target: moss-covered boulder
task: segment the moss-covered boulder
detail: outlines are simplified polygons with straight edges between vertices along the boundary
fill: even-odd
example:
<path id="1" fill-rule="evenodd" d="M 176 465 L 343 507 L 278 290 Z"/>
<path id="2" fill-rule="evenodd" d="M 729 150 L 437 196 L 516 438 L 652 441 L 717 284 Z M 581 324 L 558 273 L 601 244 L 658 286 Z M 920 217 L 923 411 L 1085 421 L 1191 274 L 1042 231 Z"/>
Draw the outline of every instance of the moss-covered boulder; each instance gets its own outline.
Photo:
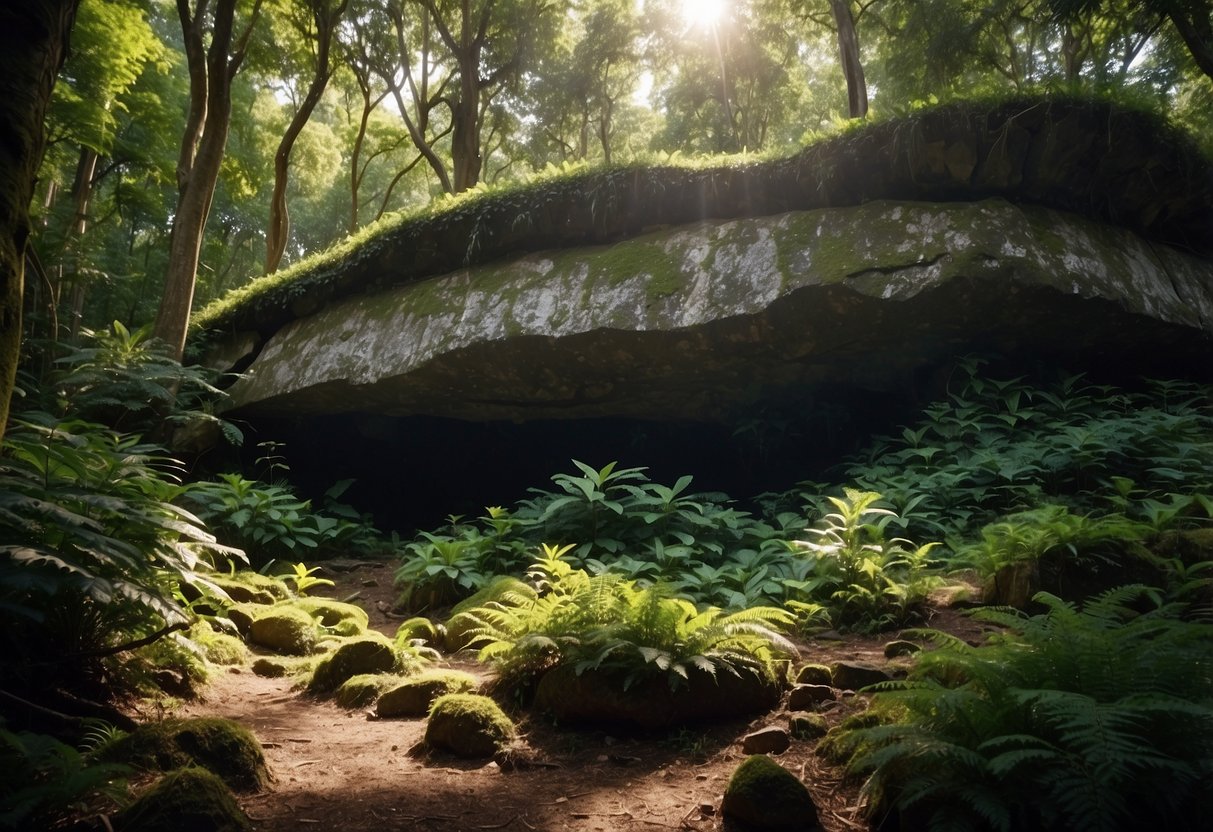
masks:
<path id="1" fill-rule="evenodd" d="M 245 644 L 241 639 L 229 634 L 217 632 L 207 621 L 200 621 L 191 628 L 189 636 L 205 653 L 207 660 L 215 664 L 229 666 L 243 664 L 248 654 Z"/>
<path id="2" fill-rule="evenodd" d="M 252 643 L 289 655 L 307 655 L 315 649 L 319 634 L 316 623 L 308 613 L 293 606 L 275 606 L 256 616 L 250 624 L 249 639 Z"/>
<path id="3" fill-rule="evenodd" d="M 202 766 L 218 776 L 233 790 L 244 792 L 258 791 L 266 785 L 271 779 L 260 744 L 248 729 L 231 720 L 213 717 L 184 719 L 171 719 L 143 725 L 108 748 L 105 754 L 106 759 L 147 770 L 168 771 L 190 765 Z"/>
<path id="4" fill-rule="evenodd" d="M 259 605 L 251 604 L 237 604 L 222 611 L 223 615 L 233 624 L 242 637 L 248 638 L 251 630 L 253 620 L 263 612 Z"/>
<path id="5" fill-rule="evenodd" d="M 721 811 L 726 818 L 744 824 L 747 829 L 757 832 L 807 832 L 820 828 L 816 807 L 806 787 L 790 772 L 766 756 L 757 755 L 749 757 L 736 769 L 725 790 Z"/>
<path id="6" fill-rule="evenodd" d="M 353 630 L 342 635 L 351 635 L 365 631 L 369 625 L 368 613 L 357 605 L 326 598 L 314 597 L 302 597 L 290 601 L 290 606 L 303 610 L 325 627 L 338 628 L 343 625 Z"/>
<path id="7" fill-rule="evenodd" d="M 308 685 L 308 691 L 314 693 L 331 693 L 353 676 L 388 672 L 397 668 L 399 661 L 393 645 L 387 638 L 376 632 L 347 641 L 319 662 Z"/>
<path id="8" fill-rule="evenodd" d="M 462 757 L 473 758 L 491 757 L 512 740 L 515 734 L 514 724 L 493 700 L 482 695 L 457 693 L 442 696 L 434 701 L 426 726 L 425 743 L 432 748 L 448 751 Z"/>
<path id="9" fill-rule="evenodd" d="M 397 684 L 382 693 L 376 703 L 376 713 L 381 717 L 419 717 L 427 714 L 436 699 L 448 694 L 473 692 L 479 684 L 475 677 L 462 671 L 443 669 L 435 669 L 424 672 Z"/>
<path id="10" fill-rule="evenodd" d="M 254 661 L 251 667 L 254 674 L 265 678 L 280 678 L 286 676 L 290 670 L 290 668 L 287 663 L 281 660 L 262 657 Z"/>
<path id="11" fill-rule="evenodd" d="M 830 669 L 827 665 L 814 663 L 810 663 L 802 666 L 797 673 L 795 680 L 796 684 L 823 685 L 828 685 L 832 684 L 832 677 Z"/>
<path id="12" fill-rule="evenodd" d="M 364 707 L 374 704 L 381 694 L 400 684 L 402 677 L 396 674 L 384 673 L 354 675 L 341 684 L 335 692 L 335 701 L 340 707 L 352 709 Z"/>
<path id="13" fill-rule="evenodd" d="M 428 618 L 417 616 L 404 621 L 397 629 L 395 636 L 395 641 L 398 647 L 419 643 L 424 646 L 436 649 L 444 648 L 445 629 L 442 625 L 436 624 Z"/>
<path id="14" fill-rule="evenodd" d="M 612 724 L 652 730 L 690 723 L 729 718 L 772 710 L 778 703 L 784 689 L 779 679 L 748 672 L 738 675 L 722 670 L 713 675 L 696 668 L 689 668 L 687 679 L 672 689 L 667 675 L 656 675 L 638 680 L 629 680 L 621 673 L 590 669 L 578 675 L 572 667 L 564 666 L 550 671 L 540 679 L 536 692 L 535 703 L 538 708 L 550 712 L 562 723 Z"/>
<path id="15" fill-rule="evenodd" d="M 190 767 L 170 772 L 113 818 L 113 828 L 119 832 L 249 832 L 252 826 L 223 780 L 203 768 Z"/>
<path id="16" fill-rule="evenodd" d="M 285 589 L 274 580 L 254 573 L 248 573 L 249 577 L 255 574 L 256 578 L 248 577 L 241 579 L 217 577 L 211 579 L 213 583 L 224 591 L 234 603 L 248 603 L 260 605 L 273 605 L 285 597 L 279 592 Z"/>

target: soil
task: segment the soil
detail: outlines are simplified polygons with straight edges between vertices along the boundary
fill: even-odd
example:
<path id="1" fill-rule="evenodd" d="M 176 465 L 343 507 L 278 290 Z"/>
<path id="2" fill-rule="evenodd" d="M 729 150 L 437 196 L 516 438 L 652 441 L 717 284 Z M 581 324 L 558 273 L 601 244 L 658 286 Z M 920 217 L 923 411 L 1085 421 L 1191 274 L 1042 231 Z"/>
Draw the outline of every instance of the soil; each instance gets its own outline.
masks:
<path id="1" fill-rule="evenodd" d="M 368 830 L 427 830 L 453 832 L 493 829 L 604 832 L 669 829 L 728 830 L 719 813 L 721 798 L 731 773 L 745 757 L 740 741 L 749 732 L 770 725 L 788 726 L 785 708 L 751 719 L 689 727 L 655 735 L 555 726 L 541 716 L 513 709 L 524 744 L 513 765 L 467 760 L 422 750 L 423 719 L 377 720 L 367 710 L 346 710 L 293 688 L 291 680 L 262 678 L 243 667 L 215 673 L 200 699 L 183 706 L 183 716 L 225 716 L 243 723 L 261 740 L 275 782 L 266 791 L 240 799 L 258 832 L 316 829 L 345 832 Z M 823 828 L 829 832 L 868 828 L 857 784 L 813 753 L 817 740 L 792 740 L 790 749 L 773 758 L 804 781 L 817 804 Z M 394 596 L 389 565 L 365 562 L 348 571 L 326 571 L 338 584 L 315 593 L 349 600 L 350 595 L 370 613 L 372 627 L 393 636 L 400 619 L 389 612 Z M 800 663 L 860 660 L 884 664 L 883 645 L 899 633 L 802 642 Z M 981 626 L 951 610 L 936 612 L 929 624 L 977 642 L 981 637 Z M 864 697 L 849 694 L 824 714 L 831 725 L 864 708 Z M 457 655 L 446 664 L 488 679 L 489 671 L 470 656 Z"/>

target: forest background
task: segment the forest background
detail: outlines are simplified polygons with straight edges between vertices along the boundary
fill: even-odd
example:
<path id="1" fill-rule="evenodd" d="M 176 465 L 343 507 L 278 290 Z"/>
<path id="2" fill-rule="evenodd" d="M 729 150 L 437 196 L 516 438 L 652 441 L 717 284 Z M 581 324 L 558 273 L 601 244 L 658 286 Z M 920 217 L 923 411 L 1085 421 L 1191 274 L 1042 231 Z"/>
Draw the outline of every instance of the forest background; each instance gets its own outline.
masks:
<path id="1" fill-rule="evenodd" d="M 652 163 L 695 154 L 787 154 L 815 137 L 844 128 L 849 118 L 896 116 L 937 101 L 1052 90 L 1107 94 L 1162 112 L 1208 140 L 1213 105 L 1213 24 L 1206 0 L 446 0 L 82 0 L 71 37 L 71 52 L 55 87 L 47 125 L 47 149 L 34 198 L 32 252 L 26 276 L 26 351 L 122 320 L 132 329 L 150 323 L 180 358 L 192 309 L 395 213 L 422 210 L 461 191 L 526 181 L 555 167 Z"/>

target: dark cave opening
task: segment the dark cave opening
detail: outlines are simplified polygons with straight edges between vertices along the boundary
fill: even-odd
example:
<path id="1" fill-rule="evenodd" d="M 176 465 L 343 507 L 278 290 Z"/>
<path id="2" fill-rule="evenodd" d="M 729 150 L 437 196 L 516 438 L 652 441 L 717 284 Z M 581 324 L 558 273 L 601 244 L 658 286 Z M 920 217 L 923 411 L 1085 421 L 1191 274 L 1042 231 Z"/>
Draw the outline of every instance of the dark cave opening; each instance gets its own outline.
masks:
<path id="1" fill-rule="evenodd" d="M 652 481 L 670 485 L 684 474 L 694 475 L 694 492 L 722 492 L 741 503 L 763 492 L 786 490 L 801 481 L 827 477 L 831 468 L 868 443 L 871 437 L 912 418 L 917 407 L 908 407 L 905 394 L 878 393 L 851 389 L 765 402 L 728 423 L 668 422 L 618 418 L 475 422 L 425 416 L 393 417 L 361 412 L 289 418 L 258 418 L 242 424 L 247 436 L 241 465 L 247 477 L 266 478 L 268 454 L 281 454 L 289 468 L 289 480 L 303 495 L 317 500 L 339 480 L 355 480 L 341 500 L 374 517 L 377 527 L 406 535 L 440 526 L 448 515 L 481 516 L 488 505 L 512 505 L 528 496 L 528 488 L 553 488 L 552 474 L 576 471 L 573 458 L 599 468 L 613 461 L 620 467 L 643 467 Z"/>

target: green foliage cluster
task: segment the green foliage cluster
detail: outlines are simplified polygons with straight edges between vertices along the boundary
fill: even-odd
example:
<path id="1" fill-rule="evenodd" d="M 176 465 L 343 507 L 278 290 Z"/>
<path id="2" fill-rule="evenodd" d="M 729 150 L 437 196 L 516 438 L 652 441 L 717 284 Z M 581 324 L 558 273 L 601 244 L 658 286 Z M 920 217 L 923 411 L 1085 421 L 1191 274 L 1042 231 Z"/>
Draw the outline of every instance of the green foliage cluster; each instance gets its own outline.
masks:
<path id="1" fill-rule="evenodd" d="M 908 681 L 885 684 L 873 698 L 872 710 L 886 723 L 845 732 L 839 744 L 853 753 L 852 770 L 870 775 L 866 785 L 875 812 L 895 810 L 914 828 L 1024 830 L 1110 830 L 1139 828 L 1145 819 L 1172 828 L 1200 828 L 1208 819 L 1213 773 L 1213 623 L 1187 618 L 1182 604 L 1168 603 L 1160 592 L 1132 584 L 1094 597 L 1082 608 L 1043 593 L 1035 598 L 1047 611 L 1034 616 L 991 609 L 976 615 L 1006 628 L 979 648 L 940 633 L 930 634 L 939 648 L 923 654 Z"/>
<path id="2" fill-rule="evenodd" d="M 327 502 L 324 508 L 313 508 L 310 500 L 300 499 L 289 485 L 265 483 L 248 479 L 238 473 L 225 473 L 212 480 L 196 482 L 185 487 L 180 499 L 194 509 L 199 517 L 224 541 L 245 551 L 255 564 L 263 565 L 275 559 L 296 557 L 306 549 L 315 555 L 336 554 L 352 549 L 364 551 L 378 546 L 378 535 L 368 522 L 350 507 L 336 501 L 351 481 L 338 482 L 326 495 Z M 307 576 L 299 576 L 300 581 L 307 583 Z"/>
<path id="3" fill-rule="evenodd" d="M 13 732 L 0 725 L 0 769 L 6 773 L 0 780 L 0 830 L 15 832 L 36 828 L 49 829 L 78 813 L 84 812 L 100 800 L 104 805 L 121 800 L 125 794 L 126 779 L 132 771 L 127 766 L 98 759 L 94 748 L 82 751 L 51 737 L 25 732 Z"/>
<path id="4" fill-rule="evenodd" d="M 1001 516 L 1054 504 L 1078 513 L 1117 510 L 1130 519 L 1156 523 L 1165 519 L 1176 489 L 1188 494 L 1213 492 L 1213 424 L 1209 390 L 1197 384 L 1179 381 L 1148 381 L 1144 390 L 1137 392 L 1094 384 L 1075 374 L 1038 387 L 1023 378 L 997 380 L 980 375 L 981 359 L 967 359 L 958 366 L 948 398 L 927 407 L 919 423 L 903 429 L 900 436 L 884 437 L 842 471 L 845 481 L 878 493 L 902 516 L 901 524 L 911 537 L 944 540 L 955 547 Z"/>
<path id="5" fill-rule="evenodd" d="M 714 676 L 719 672 L 755 674 L 764 679 L 777 679 L 775 662 L 796 652 L 780 631 L 795 621 L 785 609 L 757 606 L 729 614 L 715 607 L 700 608 L 685 599 L 673 598 L 661 584 L 644 588 L 618 574 L 607 572 L 593 576 L 563 559 L 570 547 L 546 546 L 529 571 L 530 585 L 503 592 L 499 599 L 459 613 L 471 626 L 466 630 L 481 659 L 495 664 L 505 685 L 526 688 L 546 671 L 569 665 L 579 674 L 591 669 L 617 671 L 627 687 L 641 677 L 664 676 L 673 688 L 685 683 L 692 667 Z"/>

